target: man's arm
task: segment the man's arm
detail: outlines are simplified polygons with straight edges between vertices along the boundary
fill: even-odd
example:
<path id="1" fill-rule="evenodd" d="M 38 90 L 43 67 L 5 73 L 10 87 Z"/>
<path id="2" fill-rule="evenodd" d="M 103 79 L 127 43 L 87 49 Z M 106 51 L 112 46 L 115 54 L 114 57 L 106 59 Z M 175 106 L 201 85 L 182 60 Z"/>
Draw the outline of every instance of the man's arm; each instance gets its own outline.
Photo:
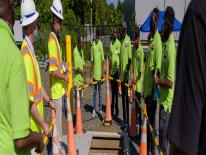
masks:
<path id="1" fill-rule="evenodd" d="M 131 70 L 131 59 L 129 57 L 128 63 L 125 70 L 126 70 L 125 76 L 126 74 L 125 79 L 126 80 L 128 80 L 128 75 Z"/>
<path id="2" fill-rule="evenodd" d="M 172 88 L 174 84 L 172 83 L 174 83 L 175 75 L 176 59 L 176 52 L 175 47 L 170 46 L 169 48 L 168 46 L 168 64 L 167 75 L 166 79 L 158 79 L 158 76 L 155 76 L 154 79 L 154 84 L 156 85 L 157 83 L 162 87 L 171 89 Z"/>
<path id="3" fill-rule="evenodd" d="M 25 137 L 20 139 L 16 139 L 15 141 L 15 145 L 18 149 L 25 150 L 30 150 L 35 147 L 38 147 L 36 148 L 40 151 L 37 152 L 42 152 L 43 148 L 43 135 L 36 132 L 30 132 L 30 134 L 29 135 Z"/>
<path id="4" fill-rule="evenodd" d="M 49 133 L 49 127 L 44 121 L 44 120 L 40 115 L 35 104 L 31 102 L 30 105 L 31 105 L 30 112 L 31 110 L 31 114 L 36 121 L 42 128 L 44 132 L 45 135 L 48 135 Z"/>
<path id="5" fill-rule="evenodd" d="M 44 99 L 49 105 L 50 107 L 56 111 L 56 107 L 55 106 L 47 94 L 43 86 L 42 85 L 41 93 Z"/>
<path id="6" fill-rule="evenodd" d="M 158 85 L 158 84 L 162 87 L 171 89 L 173 86 L 173 81 L 171 81 L 167 79 L 159 79 L 158 81 L 158 78 L 156 83 L 156 79 L 154 83 L 156 84 L 154 85 Z"/>
<path id="7" fill-rule="evenodd" d="M 76 71 L 83 75 L 84 73 L 85 75 L 85 70 L 83 68 L 83 70 L 79 68 L 77 68 Z"/>
<path id="8" fill-rule="evenodd" d="M 52 71 L 51 74 L 52 76 L 63 80 L 67 82 L 68 82 L 69 78 L 69 77 L 68 73 L 64 74 L 65 73 L 60 73 L 57 69 L 56 71 Z"/>
<path id="9" fill-rule="evenodd" d="M 134 80 L 134 84 L 135 84 L 140 80 L 141 76 L 142 73 L 140 72 L 139 71 L 138 75 Z"/>

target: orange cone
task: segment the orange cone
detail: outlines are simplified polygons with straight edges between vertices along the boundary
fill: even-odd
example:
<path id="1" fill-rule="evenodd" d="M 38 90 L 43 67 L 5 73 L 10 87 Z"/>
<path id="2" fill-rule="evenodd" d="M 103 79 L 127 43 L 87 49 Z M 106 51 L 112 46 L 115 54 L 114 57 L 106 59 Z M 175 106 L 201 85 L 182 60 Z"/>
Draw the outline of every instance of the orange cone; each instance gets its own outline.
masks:
<path id="1" fill-rule="evenodd" d="M 141 137 L 140 148 L 140 155 L 147 155 L 147 121 L 145 116 L 144 117 L 143 124 Z M 146 113 L 146 105 L 145 103 L 144 110 L 143 114 L 145 115 Z"/>
<path id="2" fill-rule="evenodd" d="M 59 144 L 60 140 L 58 135 L 57 132 L 57 127 L 56 123 L 55 123 L 53 131 L 52 144 L 52 155 L 61 155 L 61 150 L 59 148 Z"/>
<path id="3" fill-rule="evenodd" d="M 106 126 L 111 126 L 112 122 L 111 109 L 110 96 L 109 83 L 109 79 L 107 79 L 106 84 L 106 115 L 103 123 L 105 127 Z M 109 61 L 107 56 L 107 78 L 109 75 Z"/>
<path id="4" fill-rule="evenodd" d="M 68 151 L 68 155 L 76 155 L 76 147 L 74 135 L 74 131 L 72 119 L 72 115 L 71 111 L 70 102 L 69 98 L 67 96 L 67 137 Z"/>
<path id="5" fill-rule="evenodd" d="M 61 150 L 59 148 L 59 144 L 60 140 L 59 136 L 57 132 L 57 125 L 55 122 L 53 130 L 52 143 L 52 155 L 61 155 Z M 52 109 L 52 120 L 55 120 L 56 123 L 56 116 L 54 111 Z"/>
<path id="6" fill-rule="evenodd" d="M 83 134 L 82 119 L 81 113 L 80 100 L 80 95 L 78 90 L 75 91 L 77 91 L 76 104 L 76 133 L 79 134 Z"/>
<path id="7" fill-rule="evenodd" d="M 120 96 L 122 94 L 121 83 L 118 83 L 118 92 Z"/>
<path id="8" fill-rule="evenodd" d="M 132 107 L 131 112 L 131 120 L 130 135 L 132 137 L 136 137 L 137 136 L 137 132 L 136 119 L 136 115 L 137 117 L 136 112 L 135 103 L 133 100 L 132 104 L 131 109 Z"/>
<path id="9" fill-rule="evenodd" d="M 130 88 L 128 88 L 128 95 L 129 101 L 131 104 L 133 100 L 132 96 L 133 94 L 132 93 L 132 89 Z"/>

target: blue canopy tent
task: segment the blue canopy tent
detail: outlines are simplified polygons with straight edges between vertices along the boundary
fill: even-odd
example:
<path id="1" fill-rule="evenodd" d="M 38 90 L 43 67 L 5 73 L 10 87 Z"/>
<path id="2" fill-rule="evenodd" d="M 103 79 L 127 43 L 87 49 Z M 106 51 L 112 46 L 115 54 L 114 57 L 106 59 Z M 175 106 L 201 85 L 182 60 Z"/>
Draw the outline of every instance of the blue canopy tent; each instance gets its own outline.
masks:
<path id="1" fill-rule="evenodd" d="M 147 18 L 143 25 L 140 27 L 140 31 L 145 32 L 150 32 L 150 22 L 151 12 L 150 14 Z M 164 21 L 164 15 L 165 11 L 160 11 L 159 14 L 158 30 L 159 31 L 161 31 L 162 25 Z M 175 18 L 173 27 L 173 31 L 177 32 L 181 30 L 181 23 Z"/>

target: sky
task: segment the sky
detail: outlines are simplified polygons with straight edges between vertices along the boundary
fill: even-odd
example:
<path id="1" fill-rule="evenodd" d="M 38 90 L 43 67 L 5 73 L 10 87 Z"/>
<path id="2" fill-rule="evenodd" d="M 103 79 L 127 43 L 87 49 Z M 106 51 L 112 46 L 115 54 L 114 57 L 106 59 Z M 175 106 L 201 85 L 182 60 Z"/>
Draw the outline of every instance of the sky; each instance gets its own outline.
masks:
<path id="1" fill-rule="evenodd" d="M 114 3 L 115 5 L 116 7 L 116 5 L 118 1 L 119 0 L 107 0 L 107 3 L 111 4 L 109 3 Z"/>

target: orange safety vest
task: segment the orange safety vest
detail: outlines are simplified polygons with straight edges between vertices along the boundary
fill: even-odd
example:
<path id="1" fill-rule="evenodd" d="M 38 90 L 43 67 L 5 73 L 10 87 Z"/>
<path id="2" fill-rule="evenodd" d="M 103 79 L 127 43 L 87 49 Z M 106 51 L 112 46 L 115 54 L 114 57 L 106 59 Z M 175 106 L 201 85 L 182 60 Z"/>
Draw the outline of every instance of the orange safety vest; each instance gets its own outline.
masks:
<path id="1" fill-rule="evenodd" d="M 36 72 L 37 68 L 35 67 L 35 63 L 31 54 L 29 51 L 28 47 L 26 46 L 22 48 L 22 56 L 25 57 L 23 56 L 28 55 L 30 58 L 32 63 L 34 74 L 34 83 L 32 83 L 28 81 L 27 80 L 28 87 L 29 85 L 30 95 L 34 97 L 34 104 L 37 105 L 43 100 L 43 98 L 41 94 L 41 88 L 43 87 L 38 88 L 38 83 L 37 70 Z M 33 87 L 34 85 L 34 89 Z"/>
<path id="2" fill-rule="evenodd" d="M 21 52 L 23 57 L 25 60 L 27 55 L 32 65 L 32 68 L 28 71 L 31 72 L 32 72 L 33 69 L 33 81 L 32 81 L 27 78 L 27 82 L 29 90 L 29 95 L 34 98 L 34 101 L 33 101 L 41 117 L 43 118 L 43 98 L 41 92 L 42 87 L 41 82 L 39 78 L 40 78 L 40 74 L 38 66 L 37 67 L 38 63 L 34 59 L 34 57 L 31 52 L 30 48 L 28 46 L 24 41 L 22 47 Z M 31 116 L 31 130 L 34 131 L 38 132 L 42 132 L 42 129 L 38 123 Z M 25 65 L 27 65 L 26 63 Z"/>
<path id="3" fill-rule="evenodd" d="M 51 32 L 51 33 L 48 40 L 49 58 L 49 68 L 57 68 L 57 72 L 58 71 L 61 73 L 65 72 L 64 71 L 64 66 L 62 62 L 61 55 L 61 51 L 59 43 L 56 36 L 54 32 Z M 50 79 L 50 90 L 51 98 L 53 99 L 57 99 L 61 97 L 65 94 L 64 81 L 61 79 L 51 76 Z M 52 49 L 51 47 L 52 45 Z"/>
<path id="4" fill-rule="evenodd" d="M 52 32 L 49 37 L 49 43 L 51 40 L 55 40 L 54 41 L 56 45 L 56 50 L 57 60 L 56 57 L 49 56 L 49 65 L 52 66 L 56 66 L 61 73 L 63 73 L 63 65 L 62 60 L 60 55 L 59 44 L 57 39 L 54 33 Z"/>

